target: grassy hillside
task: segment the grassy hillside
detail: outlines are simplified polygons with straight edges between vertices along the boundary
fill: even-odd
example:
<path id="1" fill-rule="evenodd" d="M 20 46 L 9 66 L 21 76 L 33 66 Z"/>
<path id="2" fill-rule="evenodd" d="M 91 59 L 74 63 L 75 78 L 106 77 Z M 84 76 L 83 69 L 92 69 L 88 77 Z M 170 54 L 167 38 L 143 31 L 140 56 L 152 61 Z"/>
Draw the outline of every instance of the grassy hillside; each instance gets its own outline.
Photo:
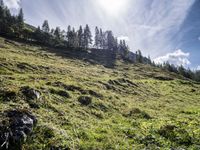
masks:
<path id="1" fill-rule="evenodd" d="M 108 67 L 103 63 L 99 63 L 92 57 L 82 58 L 83 54 L 73 58 L 72 51 L 59 50 L 33 45 L 24 44 L 7 40 L 0 38 L 0 106 L 1 116 L 0 120 L 3 120 L 3 112 L 10 109 L 21 109 L 30 111 L 37 117 L 38 122 L 33 132 L 27 139 L 22 148 L 26 150 L 53 149 L 81 149 L 85 150 L 90 149 L 142 149 L 146 148 L 153 149 L 168 149 L 172 148 L 176 149 L 180 148 L 187 149 L 200 149 L 200 84 L 185 80 L 181 77 L 148 65 L 138 64 L 130 64 L 117 60 L 114 67 Z M 25 86 L 36 90 L 40 92 L 40 96 L 36 99 L 30 101 L 25 98 L 21 90 Z M 78 50 L 73 52 L 79 54 Z"/>

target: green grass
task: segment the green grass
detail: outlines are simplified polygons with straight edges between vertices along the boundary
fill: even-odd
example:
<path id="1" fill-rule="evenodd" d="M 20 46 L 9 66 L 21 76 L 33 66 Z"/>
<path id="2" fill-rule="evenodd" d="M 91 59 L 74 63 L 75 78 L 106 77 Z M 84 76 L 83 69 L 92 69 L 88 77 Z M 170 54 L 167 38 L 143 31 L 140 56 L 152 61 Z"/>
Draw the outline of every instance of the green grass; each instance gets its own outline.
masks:
<path id="1" fill-rule="evenodd" d="M 38 123 L 33 133 L 23 145 L 23 149 L 27 150 L 44 149 L 48 149 L 55 147 L 86 150 L 89 149 L 142 149 L 146 148 L 151 149 L 162 149 L 179 148 L 195 150 L 200 149 L 200 84 L 185 80 L 181 77 L 148 65 L 138 64 L 128 64 L 117 60 L 115 68 L 107 68 L 101 65 L 95 65 L 85 61 L 77 59 L 71 59 L 59 56 L 54 53 L 47 52 L 45 47 L 37 46 L 13 42 L 5 42 L 3 38 L 0 38 L 0 90 L 6 92 L 10 91 L 16 93 L 17 96 L 15 100 L 5 101 L 3 96 L 0 97 L 0 112 L 7 110 L 20 108 L 29 110 L 38 117 Z M 24 86 L 28 86 L 38 90 L 42 93 L 41 98 L 35 101 L 39 106 L 39 109 L 30 108 L 29 103 L 23 98 L 20 88 Z M 78 98 L 82 95 L 92 97 L 92 104 L 85 106 L 80 104 Z M 49 92 L 53 89 L 56 91 L 63 90 L 70 94 L 70 98 L 66 98 L 54 93 Z M 85 94 L 79 90 L 66 90 L 63 86 L 73 86 L 79 87 Z M 158 76 L 174 78 L 174 80 L 165 81 L 154 79 Z M 99 97 L 87 92 L 90 90 L 104 97 Z M 64 85 L 55 85 L 56 81 Z"/>

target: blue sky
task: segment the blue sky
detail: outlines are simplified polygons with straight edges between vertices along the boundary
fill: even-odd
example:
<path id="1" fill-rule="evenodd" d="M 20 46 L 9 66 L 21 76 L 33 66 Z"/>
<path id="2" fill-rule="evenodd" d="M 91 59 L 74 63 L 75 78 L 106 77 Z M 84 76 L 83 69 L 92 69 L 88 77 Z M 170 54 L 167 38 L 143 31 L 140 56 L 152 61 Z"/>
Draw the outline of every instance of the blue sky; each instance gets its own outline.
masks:
<path id="1" fill-rule="evenodd" d="M 96 25 L 103 28 L 105 30 L 112 30 L 118 38 L 126 39 L 130 47 L 133 52 L 140 48 L 145 56 L 149 55 L 157 62 L 168 61 L 175 64 L 180 65 L 194 69 L 200 68 L 200 0 L 122 0 L 4 0 L 8 7 L 15 13 L 21 6 L 23 8 L 25 15 L 25 20 L 26 22 L 36 26 L 41 25 L 46 18 L 49 22 L 51 27 L 59 26 L 63 29 L 67 29 L 68 24 L 74 26 L 77 28 L 81 25 L 89 24 L 93 30 Z"/>

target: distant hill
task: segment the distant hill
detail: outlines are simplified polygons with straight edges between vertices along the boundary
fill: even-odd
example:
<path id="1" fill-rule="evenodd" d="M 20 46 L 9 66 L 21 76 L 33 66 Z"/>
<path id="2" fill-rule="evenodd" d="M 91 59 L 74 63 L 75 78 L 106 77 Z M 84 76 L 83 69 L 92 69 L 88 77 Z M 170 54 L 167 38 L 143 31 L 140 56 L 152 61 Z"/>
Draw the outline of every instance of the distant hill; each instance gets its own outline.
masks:
<path id="1" fill-rule="evenodd" d="M 3 38 L 0 38 L 0 134 L 0 149 L 24 149 L 28 150 L 37 149 L 59 150 L 70 149 L 139 149 L 199 149 L 200 137 L 199 127 L 200 125 L 200 85 L 190 80 L 186 80 L 181 76 L 147 64 L 134 63 L 130 63 L 112 54 L 112 52 L 106 54 L 101 50 L 82 51 L 74 49 L 70 50 L 45 47 L 34 44 L 27 44 L 14 41 Z"/>

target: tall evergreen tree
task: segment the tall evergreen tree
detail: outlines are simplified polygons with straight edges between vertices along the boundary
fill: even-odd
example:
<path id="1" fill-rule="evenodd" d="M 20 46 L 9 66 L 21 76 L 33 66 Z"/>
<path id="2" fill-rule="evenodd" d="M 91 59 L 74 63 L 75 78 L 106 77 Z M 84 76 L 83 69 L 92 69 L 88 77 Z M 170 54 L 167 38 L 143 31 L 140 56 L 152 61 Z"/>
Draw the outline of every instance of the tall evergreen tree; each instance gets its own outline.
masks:
<path id="1" fill-rule="evenodd" d="M 56 27 L 55 32 L 54 30 L 54 35 L 56 40 L 61 40 L 61 31 L 60 27 Z"/>
<path id="2" fill-rule="evenodd" d="M 78 43 L 79 47 L 83 47 L 84 39 L 84 35 L 83 30 L 81 25 L 78 31 Z"/>
<path id="3" fill-rule="evenodd" d="M 75 30 L 75 28 L 73 28 L 71 33 L 72 43 L 72 47 L 78 47 L 78 36 Z"/>
<path id="4" fill-rule="evenodd" d="M 88 48 L 91 43 L 92 45 L 92 35 L 90 29 L 88 25 L 87 24 L 84 30 L 84 47 L 87 48 Z"/>
<path id="5" fill-rule="evenodd" d="M 103 48 L 103 32 L 101 28 L 100 29 L 100 30 L 99 33 L 100 31 L 99 36 L 100 36 L 99 39 L 100 48 Z"/>
<path id="6" fill-rule="evenodd" d="M 107 31 L 107 48 L 110 50 L 114 50 L 115 43 L 115 39 L 113 35 L 112 31 Z"/>
<path id="7" fill-rule="evenodd" d="M 95 29 L 95 42 L 94 46 L 98 49 L 100 46 L 100 32 L 97 26 Z"/>
<path id="8" fill-rule="evenodd" d="M 143 58 L 141 50 L 137 50 L 136 53 L 136 62 L 141 63 L 143 63 Z"/>
<path id="9" fill-rule="evenodd" d="M 67 37 L 68 45 L 69 47 L 73 47 L 73 29 L 72 31 L 70 24 L 68 27 L 67 33 Z"/>
<path id="10" fill-rule="evenodd" d="M 23 9 L 21 8 L 17 17 L 19 22 L 22 23 L 24 23 L 24 18 Z"/>
<path id="11" fill-rule="evenodd" d="M 50 28 L 49 25 L 48 20 L 45 20 L 43 23 L 42 27 L 42 31 L 48 33 L 50 32 Z"/>

